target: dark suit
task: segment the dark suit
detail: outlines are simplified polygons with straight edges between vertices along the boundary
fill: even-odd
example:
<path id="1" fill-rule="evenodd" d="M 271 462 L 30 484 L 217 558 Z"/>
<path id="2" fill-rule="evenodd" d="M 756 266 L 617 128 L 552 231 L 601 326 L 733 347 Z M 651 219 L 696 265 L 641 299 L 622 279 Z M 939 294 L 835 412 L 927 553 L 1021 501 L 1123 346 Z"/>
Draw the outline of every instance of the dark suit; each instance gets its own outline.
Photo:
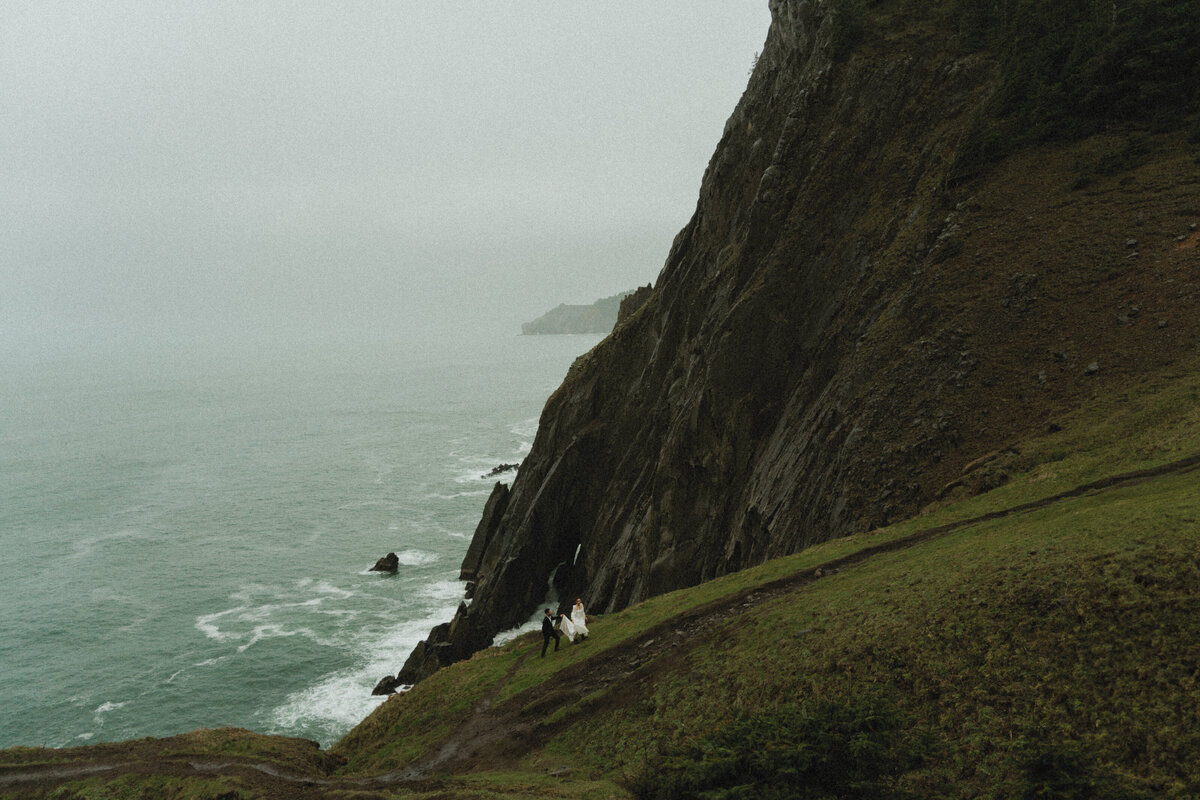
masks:
<path id="1" fill-rule="evenodd" d="M 561 616 L 553 617 L 548 615 L 543 617 L 542 621 L 543 645 L 541 653 L 541 657 L 545 656 L 551 637 L 553 637 L 555 645 L 555 651 L 559 650 L 560 640 L 560 636 L 555 626 Z"/>

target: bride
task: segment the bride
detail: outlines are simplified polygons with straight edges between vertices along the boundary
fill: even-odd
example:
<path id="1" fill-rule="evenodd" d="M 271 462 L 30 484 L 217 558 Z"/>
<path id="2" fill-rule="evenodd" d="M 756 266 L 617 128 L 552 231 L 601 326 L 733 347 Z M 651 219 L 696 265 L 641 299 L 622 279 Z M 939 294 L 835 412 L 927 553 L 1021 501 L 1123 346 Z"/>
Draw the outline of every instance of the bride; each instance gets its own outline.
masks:
<path id="1" fill-rule="evenodd" d="M 586 639 L 589 632 L 586 623 L 586 613 L 581 598 L 577 598 L 576 602 L 571 611 L 572 633 L 582 639 Z"/>

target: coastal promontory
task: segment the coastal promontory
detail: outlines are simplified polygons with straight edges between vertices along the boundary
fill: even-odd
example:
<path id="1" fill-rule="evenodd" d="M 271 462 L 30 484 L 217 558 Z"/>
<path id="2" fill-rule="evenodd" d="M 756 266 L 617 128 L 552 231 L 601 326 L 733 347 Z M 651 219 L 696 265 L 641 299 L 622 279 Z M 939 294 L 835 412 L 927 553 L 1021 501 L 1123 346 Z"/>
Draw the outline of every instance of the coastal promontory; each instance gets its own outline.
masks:
<path id="1" fill-rule="evenodd" d="M 609 333 L 617 321 L 619 309 L 622 301 L 629 293 L 621 293 L 606 298 L 600 299 L 589 305 L 575 305 L 561 304 L 532 321 L 523 323 L 521 327 L 523 335 L 600 334 Z"/>
<path id="2" fill-rule="evenodd" d="M 574 367 L 544 407 L 535 441 L 503 504 L 491 504 L 472 555 L 473 601 L 436 635 L 440 662 L 409 661 L 413 678 L 489 644 L 496 632 L 523 622 L 551 591 L 608 612 L 828 540 L 885 526 L 929 506 L 1003 485 L 1016 459 L 1011 443 L 1085 402 L 1101 387 L 1130 381 L 1188 356 L 1200 338 L 1200 319 L 1191 308 L 1200 202 L 1195 179 L 1200 107 L 1197 44 L 1178 28 L 1196 7 L 1189 3 L 1075 4 L 1069 14 L 1048 4 L 771 1 L 773 24 L 745 91 L 705 172 L 695 213 L 676 239 L 647 299 Z"/>

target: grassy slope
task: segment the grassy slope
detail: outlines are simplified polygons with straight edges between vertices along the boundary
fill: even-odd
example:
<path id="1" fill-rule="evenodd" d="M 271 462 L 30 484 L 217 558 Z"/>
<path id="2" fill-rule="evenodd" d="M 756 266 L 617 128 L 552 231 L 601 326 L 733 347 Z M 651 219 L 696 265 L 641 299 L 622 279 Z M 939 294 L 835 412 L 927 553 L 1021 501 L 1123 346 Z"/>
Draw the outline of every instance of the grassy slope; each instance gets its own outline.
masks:
<path id="1" fill-rule="evenodd" d="M 565 754 L 580 753 L 592 769 L 636 771 L 656 747 L 680 745 L 690 737 L 766 707 L 807 697 L 837 698 L 865 685 L 894 689 L 904 708 L 933 729 L 946 750 L 922 780 L 928 786 L 950 781 L 970 795 L 1013 796 L 1018 764 L 1032 745 L 1078 740 L 1101 757 L 1166 789 L 1199 780 L 1200 739 L 1194 734 L 1196 666 L 1200 661 L 1200 604 L 1194 593 L 1200 569 L 1193 525 L 1177 522 L 1196 518 L 1195 475 L 1187 475 L 966 530 L 910 551 L 890 554 L 753 609 L 657 678 L 657 685 L 634 703 L 573 728 L 549 746 Z"/>
<path id="2" fill-rule="evenodd" d="M 939 757 L 904 779 L 928 796 L 948 784 L 948 796 L 1006 797 L 1016 795 L 1024 762 L 1041 750 L 1075 742 L 1107 770 L 1166 798 L 1200 791 L 1200 741 L 1196 687 L 1200 662 L 1200 472 L 1190 471 L 1070 499 L 1033 511 L 969 526 L 913 547 L 880 554 L 764 603 L 748 606 L 728 624 L 691 643 L 685 655 L 669 654 L 639 669 L 633 678 L 542 718 L 541 736 L 519 766 L 532 775 L 566 763 L 587 780 L 624 780 L 657 754 L 760 709 L 805 698 L 841 696 L 862 687 L 888 687 L 939 742 Z M 1021 444 L 1001 456 L 1014 477 L 1003 487 L 873 534 L 837 541 L 697 587 L 665 595 L 596 622 L 592 641 L 544 660 L 517 661 L 541 646 L 531 637 L 480 654 L 387 703 L 334 749 L 348 758 L 347 774 L 395 769 L 468 718 L 475 703 L 489 695 L 498 708 L 528 701 L 528 691 L 609 647 L 706 602 L 916 530 L 1029 502 L 1112 474 L 1161 465 L 1200 452 L 1200 374 L 1176 369 L 1131 391 L 1104 397 L 1060 421 L 1061 430 Z M 571 776 L 557 784 L 568 792 Z"/>

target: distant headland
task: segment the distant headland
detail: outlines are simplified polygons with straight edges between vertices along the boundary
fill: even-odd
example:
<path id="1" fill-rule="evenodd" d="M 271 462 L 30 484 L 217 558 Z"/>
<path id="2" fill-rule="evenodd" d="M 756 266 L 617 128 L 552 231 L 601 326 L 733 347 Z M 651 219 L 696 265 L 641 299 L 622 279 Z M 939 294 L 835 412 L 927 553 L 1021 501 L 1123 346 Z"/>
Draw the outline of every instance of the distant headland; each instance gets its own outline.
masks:
<path id="1" fill-rule="evenodd" d="M 596 301 L 589 305 L 575 305 L 561 304 L 532 321 L 522 324 L 522 335 L 571 334 L 609 333 L 618 321 L 625 318 L 644 303 L 652 290 L 649 284 L 636 290 L 623 292 Z"/>

